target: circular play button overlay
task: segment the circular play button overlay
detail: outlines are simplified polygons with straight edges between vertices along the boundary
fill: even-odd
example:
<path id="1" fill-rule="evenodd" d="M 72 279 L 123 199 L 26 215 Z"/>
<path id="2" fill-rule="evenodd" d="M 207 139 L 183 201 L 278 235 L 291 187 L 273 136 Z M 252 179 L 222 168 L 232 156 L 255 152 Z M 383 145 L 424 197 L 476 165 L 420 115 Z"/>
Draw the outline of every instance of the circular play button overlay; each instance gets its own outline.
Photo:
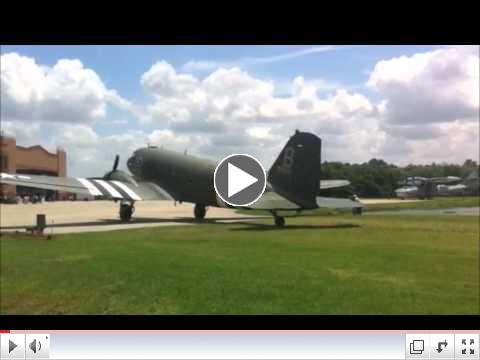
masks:
<path id="1" fill-rule="evenodd" d="M 264 169 L 260 162 L 250 155 L 244 154 L 234 154 L 226 157 L 217 165 L 214 175 L 214 187 L 217 194 L 223 201 L 233 206 L 246 206 L 250 205 L 259 199 L 262 195 L 266 186 L 266 174 Z"/>

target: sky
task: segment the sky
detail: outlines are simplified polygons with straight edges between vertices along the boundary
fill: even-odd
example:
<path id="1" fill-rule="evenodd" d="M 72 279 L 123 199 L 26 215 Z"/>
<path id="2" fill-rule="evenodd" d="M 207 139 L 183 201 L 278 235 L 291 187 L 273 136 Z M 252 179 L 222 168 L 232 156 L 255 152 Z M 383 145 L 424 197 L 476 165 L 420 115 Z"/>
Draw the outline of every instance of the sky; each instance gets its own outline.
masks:
<path id="1" fill-rule="evenodd" d="M 1 93 L 1 131 L 16 138 L 18 144 L 26 146 L 40 144 L 52 152 L 59 146 L 67 151 L 68 173 L 73 176 L 100 176 L 111 168 L 116 154 L 120 155 L 122 169 L 134 149 L 150 144 L 219 161 L 231 153 L 245 153 L 255 156 L 268 169 L 288 139 L 296 129 L 312 132 L 322 138 L 322 160 L 361 163 L 377 157 L 398 165 L 448 162 L 461 164 L 467 159 L 479 160 L 479 46 L 363 46 L 357 45 L 259 46 L 0 46 Z"/>

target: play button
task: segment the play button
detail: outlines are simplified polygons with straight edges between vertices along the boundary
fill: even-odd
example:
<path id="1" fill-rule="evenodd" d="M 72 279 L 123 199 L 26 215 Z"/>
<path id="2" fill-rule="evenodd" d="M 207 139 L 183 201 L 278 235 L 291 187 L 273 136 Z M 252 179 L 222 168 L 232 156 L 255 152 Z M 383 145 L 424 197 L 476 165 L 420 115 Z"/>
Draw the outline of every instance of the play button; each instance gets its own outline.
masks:
<path id="1" fill-rule="evenodd" d="M 264 192 L 266 184 L 266 174 L 262 164 L 250 155 L 242 154 L 235 154 L 227 157 L 222 160 L 215 169 L 214 178 L 214 185 L 217 195 L 225 202 L 233 206 L 248 206 L 255 202 Z"/>
<path id="2" fill-rule="evenodd" d="M 234 165 L 228 162 L 228 196 L 229 198 L 248 187 L 258 181 L 258 179 Z"/>
<path id="3" fill-rule="evenodd" d="M 9 341 L 9 353 L 11 353 L 14 349 L 18 347 L 19 346 L 10 340 Z"/>

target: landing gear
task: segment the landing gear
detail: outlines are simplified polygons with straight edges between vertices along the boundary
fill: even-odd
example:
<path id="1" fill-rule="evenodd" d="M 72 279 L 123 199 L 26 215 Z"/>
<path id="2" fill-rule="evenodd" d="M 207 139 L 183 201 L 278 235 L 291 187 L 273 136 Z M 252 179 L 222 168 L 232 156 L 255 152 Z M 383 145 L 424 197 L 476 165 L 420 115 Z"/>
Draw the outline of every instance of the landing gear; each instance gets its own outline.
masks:
<path id="1" fill-rule="evenodd" d="M 285 221 L 284 217 L 277 215 L 278 214 L 274 211 L 271 211 L 271 213 L 274 217 L 274 221 L 276 226 L 280 228 L 284 227 L 285 223 Z"/>
<path id="2" fill-rule="evenodd" d="M 275 225 L 278 227 L 284 227 L 285 223 L 285 221 L 284 217 L 280 216 L 277 216 L 275 213 L 274 215 Z"/>
<path id="3" fill-rule="evenodd" d="M 194 215 L 196 220 L 203 220 L 206 214 L 206 208 L 204 205 L 200 204 L 196 204 L 194 208 Z"/>
<path id="4" fill-rule="evenodd" d="M 360 207 L 356 207 L 352 208 L 352 214 L 355 215 L 361 215 L 362 213 L 362 208 Z"/>
<path id="5" fill-rule="evenodd" d="M 134 212 L 134 208 L 133 203 L 121 203 L 120 206 L 119 213 L 121 221 L 126 222 L 130 221 L 133 213 Z"/>

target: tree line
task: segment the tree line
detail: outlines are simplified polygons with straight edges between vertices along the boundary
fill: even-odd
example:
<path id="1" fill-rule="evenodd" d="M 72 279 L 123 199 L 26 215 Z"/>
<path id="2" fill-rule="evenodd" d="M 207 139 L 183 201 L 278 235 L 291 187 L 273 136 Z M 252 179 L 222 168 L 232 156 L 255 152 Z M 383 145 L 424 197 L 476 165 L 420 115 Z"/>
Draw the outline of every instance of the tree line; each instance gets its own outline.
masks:
<path id="1" fill-rule="evenodd" d="M 355 194 L 361 197 L 395 197 L 394 190 L 400 187 L 399 182 L 409 176 L 432 177 L 439 177 L 454 176 L 465 178 L 475 170 L 477 175 L 480 168 L 476 161 L 469 159 L 465 161 L 462 165 L 442 163 L 434 163 L 427 165 L 414 165 L 412 164 L 402 167 L 387 163 L 383 160 L 374 158 L 365 163 L 359 164 L 354 164 L 338 162 L 323 162 L 321 165 L 321 179 L 348 179 L 351 183 L 350 189 L 336 190 L 329 190 L 329 194 L 341 196 L 348 192 Z"/>

